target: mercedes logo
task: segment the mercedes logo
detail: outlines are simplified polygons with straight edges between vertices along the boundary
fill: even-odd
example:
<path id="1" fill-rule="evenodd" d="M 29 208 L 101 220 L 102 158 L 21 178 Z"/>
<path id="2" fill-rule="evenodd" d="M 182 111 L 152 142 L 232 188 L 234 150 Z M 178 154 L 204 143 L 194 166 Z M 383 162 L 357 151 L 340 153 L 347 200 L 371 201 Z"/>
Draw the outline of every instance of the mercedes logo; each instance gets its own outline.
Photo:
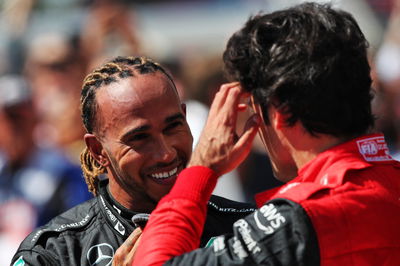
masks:
<path id="1" fill-rule="evenodd" d="M 91 247 L 88 251 L 87 254 L 87 259 L 88 261 L 90 266 L 98 265 L 101 266 L 107 266 L 112 264 L 114 254 L 114 250 L 112 246 L 106 243 L 102 243 Z"/>

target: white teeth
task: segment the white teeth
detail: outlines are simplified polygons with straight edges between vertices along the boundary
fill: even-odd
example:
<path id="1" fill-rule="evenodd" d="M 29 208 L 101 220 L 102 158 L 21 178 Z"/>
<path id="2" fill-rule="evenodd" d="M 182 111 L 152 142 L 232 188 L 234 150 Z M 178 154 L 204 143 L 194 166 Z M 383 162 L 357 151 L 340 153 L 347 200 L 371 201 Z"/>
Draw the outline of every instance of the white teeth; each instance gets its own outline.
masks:
<path id="1" fill-rule="evenodd" d="M 177 172 L 177 167 L 172 170 L 168 172 L 163 172 L 151 174 L 152 177 L 154 178 L 161 179 L 168 178 L 176 174 Z"/>

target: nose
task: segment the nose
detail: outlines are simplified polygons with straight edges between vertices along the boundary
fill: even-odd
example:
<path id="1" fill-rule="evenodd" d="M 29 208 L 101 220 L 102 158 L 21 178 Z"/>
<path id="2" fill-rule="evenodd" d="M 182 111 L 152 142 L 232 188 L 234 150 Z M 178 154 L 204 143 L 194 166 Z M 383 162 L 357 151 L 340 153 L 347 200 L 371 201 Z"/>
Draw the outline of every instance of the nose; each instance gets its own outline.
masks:
<path id="1" fill-rule="evenodd" d="M 162 136 L 158 138 L 157 143 L 158 144 L 153 154 L 154 154 L 155 159 L 159 162 L 163 162 L 168 163 L 175 159 L 177 154 L 177 152 L 173 145 L 171 144 L 165 136 Z"/>

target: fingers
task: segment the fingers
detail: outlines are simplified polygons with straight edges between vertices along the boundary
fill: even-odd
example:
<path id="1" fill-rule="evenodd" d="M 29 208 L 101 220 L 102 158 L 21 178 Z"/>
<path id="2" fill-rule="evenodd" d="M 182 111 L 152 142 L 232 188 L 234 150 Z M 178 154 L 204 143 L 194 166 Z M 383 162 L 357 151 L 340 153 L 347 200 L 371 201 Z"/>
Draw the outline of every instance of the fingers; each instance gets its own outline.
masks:
<path id="1" fill-rule="evenodd" d="M 211 115 L 216 115 L 222 112 L 224 112 L 229 120 L 229 124 L 234 125 L 236 121 L 237 117 L 237 112 L 243 111 L 248 107 L 243 103 L 239 103 L 241 98 L 250 96 L 250 93 L 246 92 L 243 92 L 239 82 L 235 82 L 231 83 L 223 84 L 214 99 L 210 112 Z"/>
<path id="2" fill-rule="evenodd" d="M 243 133 L 237 141 L 232 149 L 230 158 L 230 162 L 229 166 L 231 166 L 226 170 L 230 171 L 234 169 L 239 166 L 248 155 L 251 149 L 253 141 L 258 131 L 260 124 L 261 119 L 258 114 L 255 114 L 247 120 L 245 128 Z"/>
<path id="3" fill-rule="evenodd" d="M 239 103 L 240 98 L 241 94 L 241 89 L 240 85 L 238 85 L 228 88 L 228 90 L 225 103 L 224 106 L 227 110 L 232 111 L 234 111 L 235 108 L 231 108 L 237 106 Z"/>
<path id="4" fill-rule="evenodd" d="M 240 86 L 239 82 L 234 82 L 230 83 L 227 83 L 222 85 L 219 90 L 216 94 L 213 101 L 210 112 L 213 110 L 220 110 L 225 104 L 226 99 L 229 92 L 232 88 L 240 87 Z"/>
<path id="5" fill-rule="evenodd" d="M 130 245 L 134 245 L 140 236 L 141 236 L 142 232 L 141 228 L 139 227 L 135 229 L 125 242 L 129 244 Z"/>
<path id="6" fill-rule="evenodd" d="M 246 109 L 247 105 L 240 102 L 243 97 L 247 97 L 251 94 L 243 92 L 238 82 L 222 85 L 219 92 L 215 96 L 206 124 L 190 160 L 188 166 L 200 165 L 208 167 L 213 170 L 219 175 L 223 174 L 230 171 L 243 161 L 250 151 L 251 144 L 257 131 L 259 122 L 256 116 L 248 121 L 244 132 L 240 138 L 236 135 L 236 127 L 238 112 Z"/>
<path id="7" fill-rule="evenodd" d="M 234 154 L 238 157 L 233 160 L 237 160 L 237 164 L 240 164 L 247 156 L 251 149 L 253 140 L 258 132 L 258 129 L 262 120 L 258 114 L 253 114 L 247 121 L 244 130 L 243 134 L 241 135 L 234 146 L 233 150 L 233 154 Z"/>
<path id="8" fill-rule="evenodd" d="M 131 250 L 129 254 L 130 259 L 129 261 L 129 265 L 131 265 L 133 261 L 136 254 L 136 252 L 140 244 L 141 239 L 142 237 L 142 233 L 138 238 L 134 245 L 134 246 Z"/>
<path id="9" fill-rule="evenodd" d="M 142 231 L 140 228 L 136 228 L 131 234 L 125 241 L 117 250 L 114 256 L 112 265 L 131 265 L 139 243 L 141 237 Z"/>

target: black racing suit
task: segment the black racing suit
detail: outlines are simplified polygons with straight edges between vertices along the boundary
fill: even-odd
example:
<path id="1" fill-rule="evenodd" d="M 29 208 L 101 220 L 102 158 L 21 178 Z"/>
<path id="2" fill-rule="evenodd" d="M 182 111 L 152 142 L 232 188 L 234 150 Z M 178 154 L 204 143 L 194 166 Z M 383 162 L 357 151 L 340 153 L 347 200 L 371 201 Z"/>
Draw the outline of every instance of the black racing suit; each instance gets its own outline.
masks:
<path id="1" fill-rule="evenodd" d="M 11 263 L 17 265 L 36 265 L 111 265 L 113 256 L 118 247 L 123 243 L 136 227 L 130 219 L 135 213 L 124 208 L 111 197 L 107 189 L 108 180 L 100 181 L 99 196 L 79 205 L 56 217 L 47 224 L 31 233 L 21 244 Z M 254 205 L 236 202 L 216 196 L 212 196 L 208 205 L 208 213 L 200 245 L 204 247 L 210 238 L 223 234 L 232 233 L 232 224 L 237 220 L 244 217 L 254 211 Z"/>
<path id="2" fill-rule="evenodd" d="M 213 238 L 213 242 L 205 248 L 195 250 L 170 259 L 163 265 L 168 266 L 205 266 L 228 265 L 278 265 L 311 266 L 320 265 L 319 249 L 317 236 L 310 219 L 300 204 L 286 199 L 275 199 L 270 201 L 262 207 L 268 209 L 263 213 L 260 209 L 243 219 L 236 221 L 233 226 L 234 234 L 226 235 Z M 272 232 L 266 232 L 259 228 L 270 223 L 279 226 L 278 230 L 272 230 L 273 227 L 268 228 Z M 284 219 L 284 223 L 279 224 L 279 218 Z"/>

